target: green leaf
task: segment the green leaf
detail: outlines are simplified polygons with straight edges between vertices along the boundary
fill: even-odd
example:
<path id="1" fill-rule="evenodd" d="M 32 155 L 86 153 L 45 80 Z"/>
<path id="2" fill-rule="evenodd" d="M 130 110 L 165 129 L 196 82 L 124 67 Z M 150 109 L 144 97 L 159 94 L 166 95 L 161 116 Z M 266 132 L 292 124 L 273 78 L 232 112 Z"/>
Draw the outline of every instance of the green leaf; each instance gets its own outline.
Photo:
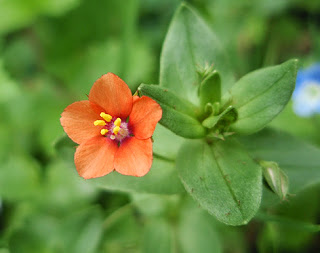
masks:
<path id="1" fill-rule="evenodd" d="M 232 106 L 228 106 L 223 112 L 218 115 L 213 115 L 205 119 L 202 123 L 202 125 L 208 128 L 212 128 L 216 126 L 217 123 L 221 120 L 230 112 L 234 110 L 234 107 Z"/>
<path id="2" fill-rule="evenodd" d="M 200 109 L 195 106 L 187 100 L 177 95 L 166 88 L 164 88 L 158 85 L 155 85 L 141 84 L 138 89 L 139 94 L 144 95 L 150 97 L 156 101 L 161 105 L 165 105 L 177 111 L 190 116 L 191 117 L 195 118 L 199 117 Z"/>
<path id="3" fill-rule="evenodd" d="M 223 49 L 216 36 L 210 28 L 194 10 L 185 4 L 181 4 L 180 8 L 176 12 L 172 21 L 165 39 L 162 51 L 160 63 L 160 85 L 171 89 L 177 95 L 185 98 L 195 104 L 199 104 L 198 89 L 200 82 L 197 70 L 199 67 L 213 64 L 216 70 L 221 74 L 222 82 L 222 92 L 225 92 L 235 82 Z"/>
<path id="4" fill-rule="evenodd" d="M 5 162 L 2 162 L 0 173 L 0 195 L 2 199 L 14 201 L 21 200 L 32 199 L 37 196 L 38 192 L 42 190 L 40 183 L 40 166 L 33 160 L 29 157 L 24 156 L 16 154 L 14 155 L 10 155 Z"/>
<path id="5" fill-rule="evenodd" d="M 220 221 L 230 225 L 240 225 L 248 223 L 257 211 L 260 205 L 262 188 L 261 177 L 261 169 L 249 156 L 236 141 L 229 139 L 226 141 L 217 141 L 209 145 L 202 141 L 189 141 L 184 144 L 180 150 L 177 157 L 177 167 L 182 181 L 186 189 L 194 199 L 198 201 L 202 207 L 217 217 Z"/>
<path id="6" fill-rule="evenodd" d="M 67 135 L 68 134 L 63 134 L 55 140 L 54 144 L 53 144 L 56 151 L 59 157 L 61 157 L 64 161 L 68 162 L 69 165 L 73 165 L 74 163 L 74 154 L 76 150 L 77 144 L 70 139 Z"/>
<path id="7" fill-rule="evenodd" d="M 74 213 L 62 221 L 60 236 L 66 251 L 72 253 L 81 252 L 85 253 L 96 252 L 102 237 L 103 230 L 101 225 L 103 221 L 102 211 L 97 207 L 92 207 L 87 209 Z"/>
<path id="8" fill-rule="evenodd" d="M 222 99 L 225 103 L 230 99 L 233 106 L 237 109 L 238 115 L 238 119 L 232 126 L 233 131 L 242 134 L 251 134 L 261 129 L 277 115 L 281 112 L 288 102 L 294 89 L 298 64 L 298 60 L 291 60 L 279 65 L 262 69 L 250 73 L 241 78 L 230 90 L 228 94 Z"/>
<path id="9" fill-rule="evenodd" d="M 173 246 L 173 229 L 167 221 L 163 219 L 151 219 L 146 225 L 144 233 L 143 243 L 143 247 L 142 252 L 145 253 L 161 253 L 165 252 L 168 253 L 175 252 Z"/>
<path id="10" fill-rule="evenodd" d="M 8 244 L 9 252 L 14 253 L 21 253 L 19 252 L 29 253 L 60 252 L 65 252 L 62 248 L 63 246 L 58 242 L 59 228 L 60 225 L 57 218 L 40 213 L 31 213 L 23 222 L 19 224 L 19 226 L 15 230 L 11 232 L 9 237 Z"/>
<path id="11" fill-rule="evenodd" d="M 63 161 L 58 159 L 53 161 L 44 169 L 47 171 L 46 176 L 46 180 L 44 183 L 44 188 L 42 192 L 46 197 L 45 199 L 40 196 L 40 200 L 46 204 L 47 208 L 53 208 L 61 210 L 59 211 L 72 210 L 79 210 L 93 201 L 91 200 L 96 198 L 98 193 L 96 187 L 93 186 L 82 180 L 80 180 L 77 172 L 72 164 L 67 164 Z M 73 154 L 70 154 L 70 158 L 73 158 Z"/>
<path id="12" fill-rule="evenodd" d="M 162 117 L 160 123 L 169 129 L 176 134 L 183 137 L 188 138 L 201 138 L 205 136 L 206 132 L 205 128 L 201 124 L 196 118 L 199 111 L 194 105 L 171 92 L 167 89 L 160 87 L 156 85 L 146 85 L 142 84 L 139 88 L 139 92 L 152 98 L 157 101 L 160 105 L 163 111 Z"/>
<path id="13" fill-rule="evenodd" d="M 126 192 L 148 193 L 167 194 L 171 194 L 180 193 L 184 191 L 183 187 L 180 181 L 176 170 L 173 162 L 154 157 L 152 167 L 149 173 L 142 177 L 137 177 L 125 176 L 120 174 L 116 172 L 113 172 L 103 177 L 89 180 L 90 182 L 95 184 L 103 188 L 110 190 L 116 190 Z"/>
<path id="14" fill-rule="evenodd" d="M 259 162 L 263 169 L 263 174 L 265 179 L 272 190 L 283 200 L 285 199 L 288 192 L 288 190 L 289 184 L 287 175 L 281 170 L 277 163 L 270 161 L 261 161 Z"/>
<path id="15" fill-rule="evenodd" d="M 261 160 L 265 160 L 274 161 L 278 163 L 281 169 L 285 172 L 289 179 L 290 185 L 290 193 L 294 194 L 309 186 L 320 182 L 320 171 L 319 167 L 320 161 L 320 149 L 302 141 L 284 132 L 268 128 L 255 134 L 256 135 L 242 137 L 241 141 L 246 147 L 254 158 Z"/>
<path id="16" fill-rule="evenodd" d="M 214 218 L 204 211 L 196 207 L 191 208 L 189 207 L 184 207 L 180 216 L 178 227 L 178 237 L 180 244 L 181 249 L 182 247 L 182 252 L 187 253 L 195 253 L 193 252 L 202 253 L 213 252 L 217 253 L 222 252 L 222 247 L 219 236 L 216 230 L 215 225 L 213 220 Z"/>
<path id="17" fill-rule="evenodd" d="M 179 136 L 178 136 L 163 126 L 159 124 L 158 123 L 152 137 L 154 141 L 153 144 L 153 151 L 154 155 L 158 156 L 163 157 L 169 160 L 175 160 L 178 150 L 185 140 L 185 139 Z"/>
<path id="18" fill-rule="evenodd" d="M 212 104 L 215 102 L 220 102 L 221 96 L 221 78 L 218 72 L 214 70 L 214 72 L 204 79 L 200 86 L 199 93 L 200 99 L 200 103 L 202 108 L 206 106 L 207 102 Z"/>

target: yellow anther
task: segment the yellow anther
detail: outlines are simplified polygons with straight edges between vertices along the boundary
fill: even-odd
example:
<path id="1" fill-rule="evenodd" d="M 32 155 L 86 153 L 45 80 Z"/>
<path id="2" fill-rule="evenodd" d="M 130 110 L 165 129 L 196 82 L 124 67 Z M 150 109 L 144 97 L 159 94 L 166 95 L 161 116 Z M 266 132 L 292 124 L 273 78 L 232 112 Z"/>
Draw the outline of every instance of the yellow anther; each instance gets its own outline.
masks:
<path id="1" fill-rule="evenodd" d="M 106 129 L 101 129 L 100 133 L 102 134 L 100 135 L 104 135 L 108 133 L 108 130 Z"/>
<path id="2" fill-rule="evenodd" d="M 106 122 L 110 122 L 112 120 L 112 116 L 103 112 L 101 112 L 100 115 Z"/>
<path id="3" fill-rule="evenodd" d="M 118 118 L 114 121 L 114 125 L 120 127 L 121 123 L 121 119 L 119 118 Z"/>
<path id="4" fill-rule="evenodd" d="M 120 129 L 120 127 L 119 126 L 115 126 L 113 129 L 113 133 L 116 135 L 117 135 Z"/>
<path id="5" fill-rule="evenodd" d="M 97 126 L 105 126 L 106 124 L 107 123 L 103 120 L 96 120 L 95 122 L 94 120 L 94 125 Z"/>

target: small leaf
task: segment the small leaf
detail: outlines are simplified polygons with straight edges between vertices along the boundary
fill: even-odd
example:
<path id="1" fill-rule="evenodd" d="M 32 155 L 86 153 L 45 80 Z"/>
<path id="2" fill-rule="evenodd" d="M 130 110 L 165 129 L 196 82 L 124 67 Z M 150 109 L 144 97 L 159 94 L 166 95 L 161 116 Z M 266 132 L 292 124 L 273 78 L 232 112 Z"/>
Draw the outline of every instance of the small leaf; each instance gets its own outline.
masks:
<path id="1" fill-rule="evenodd" d="M 200 103 L 198 95 L 198 89 L 200 84 L 197 70 L 202 66 L 213 65 L 216 70 L 221 73 L 222 83 L 222 92 L 227 91 L 234 82 L 234 78 L 223 48 L 213 31 L 195 11 L 186 4 L 181 4 L 174 16 L 165 39 L 161 55 L 160 66 L 160 85 L 169 88 L 177 95 L 181 96 L 197 105 Z"/>
<path id="2" fill-rule="evenodd" d="M 285 199 L 288 192 L 288 188 L 289 184 L 287 175 L 280 169 L 277 163 L 270 161 L 261 161 L 259 162 L 263 169 L 263 175 L 271 189 L 282 199 Z"/>
<path id="3" fill-rule="evenodd" d="M 211 128 L 215 127 L 218 122 L 223 119 L 224 119 L 227 114 L 233 110 L 234 110 L 234 107 L 232 106 L 230 106 L 226 108 L 221 114 L 217 115 L 213 115 L 205 119 L 202 123 L 202 125 L 210 129 Z"/>
<path id="4" fill-rule="evenodd" d="M 205 128 L 201 124 L 196 117 L 199 113 L 199 109 L 189 102 L 171 92 L 167 89 L 156 85 L 148 85 L 142 84 L 139 88 L 139 92 L 143 95 L 147 95 L 159 103 L 163 111 L 162 117 L 160 123 L 169 129 L 176 134 L 183 137 L 188 138 L 201 138 L 205 136 L 206 132 Z"/>
<path id="5" fill-rule="evenodd" d="M 232 125 L 232 129 L 236 132 L 242 134 L 251 134 L 261 129 L 277 115 L 281 112 L 288 102 L 294 89 L 298 64 L 298 60 L 291 60 L 279 65 L 266 68 L 255 71 L 244 76 L 232 87 L 228 94 L 223 99 L 225 102 L 231 99 L 231 104 L 237 109 L 238 117 L 237 121 Z"/>
<path id="6" fill-rule="evenodd" d="M 261 167 L 255 163 L 236 141 L 229 139 L 226 141 L 215 141 L 211 146 L 203 141 L 188 141 L 183 145 L 178 154 L 176 163 L 182 181 L 186 189 L 193 198 L 198 201 L 201 206 L 217 217 L 217 219 L 229 225 L 240 225 L 248 223 L 257 211 L 260 205 L 262 189 L 261 176 Z"/>
<path id="7" fill-rule="evenodd" d="M 221 102 L 220 101 L 221 97 L 221 79 L 219 74 L 216 70 L 214 72 L 204 79 L 201 83 L 199 91 L 200 100 L 201 108 L 205 107 L 207 103 Z"/>
<path id="8" fill-rule="evenodd" d="M 200 109 L 195 106 L 191 103 L 183 98 L 179 96 L 178 96 L 166 88 L 164 88 L 158 85 L 155 85 L 141 84 L 138 89 L 139 94 L 147 96 L 153 99 L 159 103 L 161 106 L 161 104 L 166 105 L 171 108 L 177 111 L 190 116 L 191 117 L 195 118 L 199 117 Z"/>

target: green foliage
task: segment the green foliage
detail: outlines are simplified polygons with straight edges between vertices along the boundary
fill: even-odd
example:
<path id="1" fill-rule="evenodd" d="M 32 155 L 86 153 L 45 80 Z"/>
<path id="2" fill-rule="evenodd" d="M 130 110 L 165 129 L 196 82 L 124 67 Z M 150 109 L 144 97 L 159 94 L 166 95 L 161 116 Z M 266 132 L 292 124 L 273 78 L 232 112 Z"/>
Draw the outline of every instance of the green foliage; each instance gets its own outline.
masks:
<path id="1" fill-rule="evenodd" d="M 237 121 L 232 125 L 232 129 L 236 132 L 242 134 L 251 134 L 263 128 L 268 123 L 278 114 L 280 113 L 288 102 L 294 89 L 297 70 L 297 60 L 291 60 L 278 66 L 270 67 L 252 72 L 242 78 L 233 86 L 224 100 L 236 108 L 238 116 Z M 229 94 L 232 97 L 228 97 Z"/>
<path id="2" fill-rule="evenodd" d="M 156 85 L 146 85 L 142 84 L 139 88 L 139 91 L 142 95 L 146 95 L 152 98 L 159 103 L 163 111 L 163 114 L 160 123 L 169 129 L 176 134 L 183 137 L 188 138 L 200 138 L 205 136 L 206 132 L 205 128 L 201 124 L 197 118 L 197 116 L 199 113 L 199 109 L 189 102 L 181 98 L 170 91 Z"/>
<path id="3" fill-rule="evenodd" d="M 191 205 L 187 202 L 182 209 L 178 227 L 178 232 L 179 242 L 183 252 L 188 253 L 197 252 L 201 253 L 210 252 L 223 252 L 221 242 L 217 230 L 216 225 L 213 221 L 212 217 L 202 210 Z"/>
<path id="4" fill-rule="evenodd" d="M 1 184 L 0 192 L 0 196 L 5 199 L 16 201 L 33 198 L 37 195 L 37 191 L 40 187 L 39 166 L 36 162 L 32 160 L 28 157 L 21 156 L 15 157 L 11 154 L 4 162 L 1 167 L 0 174 L 0 186 Z M 23 191 L 20 189 L 24 189 Z"/>
<path id="5" fill-rule="evenodd" d="M 65 12 L 72 8 L 78 4 L 79 0 L 69 0 L 65 1 L 59 0 L 33 0 L 26 2 L 22 0 L 16 0 L 12 1 L 0 1 L 0 16 L 3 17 L 0 26 L 0 35 L 1 35 L 26 26 L 33 22 L 37 17 L 43 14 L 51 15 L 55 16 L 60 15 Z"/>
<path id="6" fill-rule="evenodd" d="M 271 129 L 266 129 L 256 134 L 241 138 L 243 143 L 255 159 L 261 160 L 274 161 L 279 164 L 280 168 L 285 172 L 289 179 L 289 192 L 294 194 L 309 186 L 319 183 L 320 177 L 319 165 L 320 163 L 320 149 L 283 132 Z"/>
<path id="7" fill-rule="evenodd" d="M 158 156 L 166 158 L 173 161 L 175 160 L 177 153 L 180 147 L 183 143 L 185 139 L 175 134 L 166 128 L 159 124 L 158 124 L 152 137 L 154 141 L 153 150 L 154 154 Z"/>
<path id="8" fill-rule="evenodd" d="M 230 139 L 227 141 L 219 141 L 215 142 L 210 145 L 202 141 L 186 142 L 182 147 L 177 158 L 177 168 L 183 183 L 190 195 L 198 201 L 201 206 L 217 217 L 221 221 L 230 225 L 240 225 L 248 223 L 258 210 L 261 199 L 261 169 L 247 154 L 236 141 Z"/>
<path id="9" fill-rule="evenodd" d="M 160 63 L 160 85 L 169 89 L 178 95 L 185 98 L 195 104 L 199 104 L 198 92 L 199 80 L 197 69 L 212 64 L 221 75 L 222 89 L 224 93 L 234 82 L 233 76 L 226 56 L 219 41 L 211 29 L 192 8 L 183 3 L 176 12 L 172 21 L 165 39 L 162 51 Z"/>
<path id="10" fill-rule="evenodd" d="M 215 102 L 220 102 L 221 96 L 221 78 L 218 72 L 214 71 L 205 77 L 200 85 L 199 90 L 200 103 L 201 107 L 204 107 L 209 103 L 213 104 Z"/>
<path id="11" fill-rule="evenodd" d="M 228 106 L 223 112 L 217 115 L 212 115 L 205 119 L 202 123 L 203 126 L 209 128 L 213 128 L 222 120 L 228 116 L 228 114 L 236 113 L 233 106 Z"/>
<path id="12" fill-rule="evenodd" d="M 191 0 L 186 4 L 179 1 L 137 0 L 118 1 L 80 0 L 0 0 L 0 111 L 2 118 L 0 124 L 0 252 L 52 253 L 69 252 L 109 252 L 113 253 L 164 252 L 184 253 L 199 252 L 313 252 L 316 248 L 319 216 L 320 152 L 319 117 L 301 118 L 293 112 L 290 99 L 294 86 L 298 65 L 296 60 L 284 61 L 301 57 L 301 65 L 307 66 L 319 59 L 319 30 L 315 21 L 320 7 L 316 1 L 230 0 Z M 74 153 L 77 145 L 65 135 L 58 119 L 64 108 L 75 101 L 86 99 L 92 84 L 98 77 L 111 71 L 122 78 L 134 93 L 139 86 L 138 94 L 150 97 L 159 103 L 163 111 L 163 116 L 153 135 L 153 164 L 148 174 L 142 178 L 123 176 L 115 171 L 101 178 L 85 180 L 79 176 L 74 164 Z M 160 83 L 152 85 L 140 83 Z"/>
<path id="13" fill-rule="evenodd" d="M 142 252 L 146 253 L 153 252 L 158 253 L 167 252 L 169 253 L 174 252 L 172 238 L 173 232 L 168 223 L 168 222 L 162 219 L 155 219 L 157 220 L 152 220 L 147 223 L 145 228 L 143 241 L 143 245 Z M 158 243 L 153 243 L 156 241 Z"/>

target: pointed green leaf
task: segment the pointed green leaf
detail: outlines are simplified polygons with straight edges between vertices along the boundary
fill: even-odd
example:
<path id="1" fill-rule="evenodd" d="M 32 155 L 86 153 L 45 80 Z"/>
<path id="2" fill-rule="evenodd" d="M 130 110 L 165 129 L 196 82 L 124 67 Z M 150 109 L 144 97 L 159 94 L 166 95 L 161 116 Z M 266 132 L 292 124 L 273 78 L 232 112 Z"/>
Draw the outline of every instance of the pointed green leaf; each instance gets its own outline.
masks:
<path id="1" fill-rule="evenodd" d="M 139 93 L 150 97 L 159 103 L 163 111 L 162 117 L 160 123 L 169 129 L 176 134 L 183 137 L 188 138 L 201 138 L 205 136 L 206 132 L 205 128 L 201 124 L 196 117 L 199 113 L 199 109 L 191 103 L 184 99 L 176 95 L 172 92 L 165 88 L 161 87 L 157 85 L 148 85 L 142 84 L 139 88 Z"/>
<path id="2" fill-rule="evenodd" d="M 202 108 L 206 106 L 207 102 L 212 104 L 215 102 L 220 102 L 221 96 L 221 79 L 219 74 L 216 70 L 210 75 L 204 79 L 200 86 L 199 92 L 200 100 L 200 104 Z"/>
<path id="3" fill-rule="evenodd" d="M 159 103 L 161 105 L 165 105 L 177 111 L 190 116 L 191 117 L 196 118 L 198 117 L 200 113 L 200 109 L 195 106 L 187 100 L 177 95 L 168 89 L 162 87 L 158 85 L 155 85 L 141 84 L 138 89 L 139 94 L 147 96 L 153 99 Z"/>
<path id="4" fill-rule="evenodd" d="M 283 171 L 285 172 L 289 179 L 290 185 L 290 193 L 294 194 L 309 186 L 320 182 L 320 149 L 296 138 L 284 132 L 283 132 L 269 128 L 254 134 L 256 135 L 242 137 L 241 141 L 246 147 L 253 157 L 259 160 L 269 160 L 277 162 Z"/>
<path id="5" fill-rule="evenodd" d="M 214 68 L 221 74 L 222 82 L 222 91 L 225 92 L 234 83 L 234 79 L 224 52 L 216 36 L 210 28 L 194 10 L 185 4 L 182 4 L 175 14 L 165 39 L 162 51 L 160 63 L 160 85 L 169 88 L 176 94 L 185 98 L 195 104 L 199 104 L 198 92 L 198 88 L 201 80 L 199 80 L 197 70 L 200 66 L 204 66 L 213 64 Z"/>
<path id="6" fill-rule="evenodd" d="M 202 122 L 202 125 L 208 128 L 212 128 L 221 120 L 231 111 L 235 109 L 234 108 L 233 106 L 230 106 L 221 113 L 222 114 L 217 115 L 213 115 L 209 117 Z"/>
<path id="7" fill-rule="evenodd" d="M 242 134 L 251 134 L 261 129 L 277 115 L 281 112 L 288 102 L 294 89 L 298 64 L 298 60 L 291 60 L 279 65 L 262 69 L 261 69 L 248 74 L 243 77 L 233 86 L 229 92 L 230 93 L 223 98 L 224 102 L 231 98 L 231 104 L 237 109 L 238 115 L 238 119 L 232 126 L 233 131 Z"/>
<path id="8" fill-rule="evenodd" d="M 198 201 L 201 206 L 217 217 L 220 221 L 230 225 L 240 225 L 248 223 L 257 211 L 260 205 L 262 188 L 261 177 L 261 167 L 255 163 L 236 141 L 229 139 L 226 141 L 217 141 L 210 145 L 202 141 L 189 141 L 184 144 L 180 150 L 177 157 L 177 167 L 182 181 L 186 189 L 194 199 Z"/>

